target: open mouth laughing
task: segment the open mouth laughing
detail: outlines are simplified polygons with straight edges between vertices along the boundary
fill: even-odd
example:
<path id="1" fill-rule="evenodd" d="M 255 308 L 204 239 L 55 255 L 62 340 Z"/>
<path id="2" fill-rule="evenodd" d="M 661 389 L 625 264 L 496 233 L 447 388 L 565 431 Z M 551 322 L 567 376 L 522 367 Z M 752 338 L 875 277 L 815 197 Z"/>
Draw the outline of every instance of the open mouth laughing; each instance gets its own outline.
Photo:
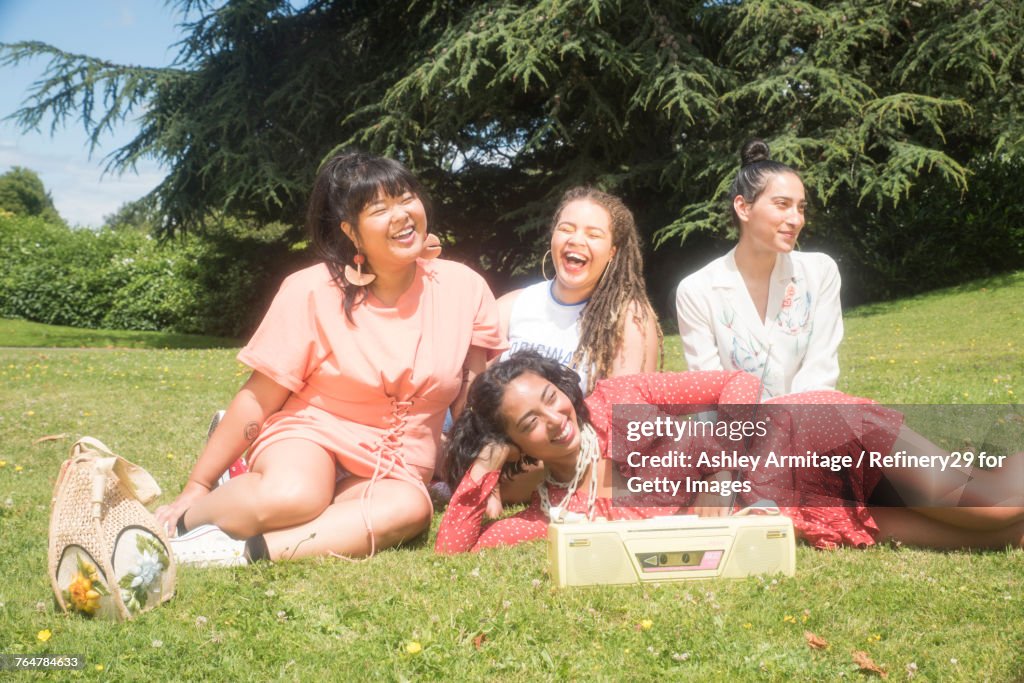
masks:
<path id="1" fill-rule="evenodd" d="M 578 251 L 573 250 L 569 250 L 562 253 L 562 263 L 565 270 L 570 273 L 577 273 L 582 271 L 586 268 L 590 261 L 589 257 Z"/>

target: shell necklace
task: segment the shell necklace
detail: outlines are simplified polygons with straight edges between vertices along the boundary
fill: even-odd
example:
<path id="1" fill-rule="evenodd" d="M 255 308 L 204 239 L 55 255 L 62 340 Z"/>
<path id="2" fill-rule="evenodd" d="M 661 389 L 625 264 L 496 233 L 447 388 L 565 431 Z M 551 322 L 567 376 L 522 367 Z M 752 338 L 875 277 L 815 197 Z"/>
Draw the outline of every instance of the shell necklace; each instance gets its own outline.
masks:
<path id="1" fill-rule="evenodd" d="M 591 468 L 599 459 L 600 451 L 596 432 L 590 424 L 584 424 L 581 430 L 580 452 L 577 457 L 574 475 L 570 481 L 562 482 L 554 479 L 548 471 L 544 481 L 537 488 L 541 509 L 553 523 L 580 521 L 584 516 L 565 510 L 586 472 L 592 469 L 592 474 L 589 481 L 587 508 L 585 517 L 588 521 L 593 519 L 595 502 L 597 497 L 597 477 L 596 468 Z M 548 485 L 566 489 L 567 490 L 560 506 L 551 506 Z"/>

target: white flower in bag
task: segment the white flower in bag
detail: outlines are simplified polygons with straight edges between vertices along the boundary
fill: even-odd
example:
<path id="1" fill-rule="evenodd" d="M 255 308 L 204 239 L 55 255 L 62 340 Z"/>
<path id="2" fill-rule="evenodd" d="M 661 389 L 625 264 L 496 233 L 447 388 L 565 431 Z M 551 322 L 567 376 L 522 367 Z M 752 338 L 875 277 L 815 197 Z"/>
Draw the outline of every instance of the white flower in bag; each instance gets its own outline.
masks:
<path id="1" fill-rule="evenodd" d="M 133 589 L 139 587 L 147 588 L 159 577 L 160 573 L 164 568 L 158 556 L 154 551 L 148 549 L 141 552 L 137 559 L 137 564 L 127 572 L 135 576 L 130 585 Z"/>

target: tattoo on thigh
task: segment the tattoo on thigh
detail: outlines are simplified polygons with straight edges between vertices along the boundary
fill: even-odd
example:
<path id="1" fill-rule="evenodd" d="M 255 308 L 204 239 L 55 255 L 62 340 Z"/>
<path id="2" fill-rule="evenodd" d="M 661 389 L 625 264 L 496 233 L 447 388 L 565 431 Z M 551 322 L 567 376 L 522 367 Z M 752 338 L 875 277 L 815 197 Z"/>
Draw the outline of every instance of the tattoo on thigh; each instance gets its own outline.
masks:
<path id="1" fill-rule="evenodd" d="M 251 421 L 246 424 L 244 430 L 244 435 L 247 441 L 254 441 L 259 433 L 259 425 L 256 421 Z"/>

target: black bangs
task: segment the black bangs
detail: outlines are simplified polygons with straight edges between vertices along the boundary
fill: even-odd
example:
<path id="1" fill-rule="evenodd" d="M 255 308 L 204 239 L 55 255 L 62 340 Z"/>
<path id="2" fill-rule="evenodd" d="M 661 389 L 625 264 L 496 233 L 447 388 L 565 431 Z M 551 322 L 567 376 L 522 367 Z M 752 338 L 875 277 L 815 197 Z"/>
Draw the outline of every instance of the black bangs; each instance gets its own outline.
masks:
<path id="1" fill-rule="evenodd" d="M 343 196 L 338 198 L 344 214 L 342 219 L 354 224 L 358 223 L 358 216 L 362 209 L 382 195 L 397 197 L 407 192 L 411 192 L 417 195 L 424 201 L 422 189 L 415 177 L 402 165 L 394 160 L 376 157 L 364 156 L 356 164 L 336 168 L 336 173 L 344 176 L 336 178 L 338 188 L 346 188 Z"/>
<path id="2" fill-rule="evenodd" d="M 351 308 L 366 296 L 365 287 L 349 284 L 344 276 L 344 267 L 352 263 L 357 253 L 356 245 L 343 232 L 342 224 L 347 223 L 358 231 L 358 218 L 363 209 L 381 195 L 400 197 L 408 191 L 416 194 L 430 215 L 428 200 L 415 176 L 399 162 L 356 151 L 340 151 L 333 154 L 319 166 L 307 209 L 306 226 L 314 251 L 325 263 L 336 285 L 345 292 L 344 303 L 345 315 L 351 323 Z"/>

